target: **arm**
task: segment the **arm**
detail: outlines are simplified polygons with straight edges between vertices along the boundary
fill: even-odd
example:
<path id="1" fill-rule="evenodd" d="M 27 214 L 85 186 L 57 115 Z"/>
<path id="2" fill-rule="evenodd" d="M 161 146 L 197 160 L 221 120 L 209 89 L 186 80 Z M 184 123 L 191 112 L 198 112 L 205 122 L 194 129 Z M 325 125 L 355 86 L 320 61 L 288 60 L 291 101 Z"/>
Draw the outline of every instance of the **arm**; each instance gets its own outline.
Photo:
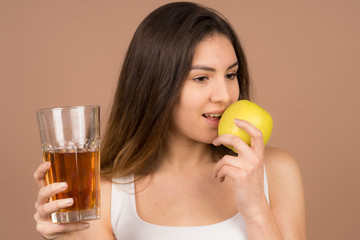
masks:
<path id="1" fill-rule="evenodd" d="M 90 227 L 84 231 L 72 232 L 69 237 L 69 239 L 84 240 L 89 240 L 93 239 L 95 240 L 99 239 L 110 240 L 115 240 L 115 235 L 114 237 L 111 222 L 111 182 L 103 180 L 101 182 L 101 219 L 93 221 L 89 221 Z"/>
<path id="2" fill-rule="evenodd" d="M 54 224 L 51 220 L 51 213 L 55 212 L 63 208 L 70 206 L 74 203 L 67 204 L 65 200 L 48 201 L 50 197 L 65 190 L 67 186 L 64 189 L 60 183 L 56 183 L 48 185 L 45 185 L 45 176 L 50 167 L 50 163 L 42 163 L 34 173 L 34 177 L 39 188 L 38 198 L 35 204 L 36 210 L 34 217 L 37 231 L 46 239 L 110 239 L 115 239 L 112 232 L 110 217 L 111 203 L 111 183 L 106 181 L 101 181 L 101 216 L 100 220 L 90 221 L 90 223 L 80 222 L 61 224 Z"/>
<path id="3" fill-rule="evenodd" d="M 261 239 L 305 239 L 305 228 L 303 222 L 304 217 L 303 196 L 301 180 L 299 172 L 294 160 L 280 150 L 271 152 L 264 149 L 262 133 L 250 123 L 245 121 L 237 121 L 236 125 L 248 132 L 251 137 L 251 146 L 249 146 L 238 137 L 231 135 L 223 135 L 214 140 L 213 144 L 218 145 L 222 144 L 232 146 L 237 152 L 239 156 L 225 156 L 216 164 L 214 176 L 219 178 L 222 182 L 226 176 L 231 179 L 234 185 L 235 195 L 238 210 L 242 215 L 247 226 L 248 236 L 250 240 Z M 264 192 L 264 169 L 263 169 L 265 158 L 268 175 L 271 207 L 267 202 Z M 287 183 L 288 187 L 284 187 Z"/>
<path id="4" fill-rule="evenodd" d="M 300 171 L 294 158 L 289 154 L 277 148 L 265 148 L 264 157 L 268 180 L 270 207 L 265 207 L 262 213 L 254 218 L 247 221 L 249 239 L 264 239 L 265 235 L 269 239 L 300 240 L 306 240 L 305 213 L 305 207 L 302 181 Z M 277 235 L 281 234 L 281 238 Z"/>
<path id="5" fill-rule="evenodd" d="M 289 154 L 277 148 L 267 148 L 265 151 L 265 164 L 267 172 L 269 187 L 269 194 L 271 209 L 284 239 L 297 239 L 302 240 L 306 239 L 305 212 L 305 204 L 302 180 L 299 168 L 294 158 Z"/>

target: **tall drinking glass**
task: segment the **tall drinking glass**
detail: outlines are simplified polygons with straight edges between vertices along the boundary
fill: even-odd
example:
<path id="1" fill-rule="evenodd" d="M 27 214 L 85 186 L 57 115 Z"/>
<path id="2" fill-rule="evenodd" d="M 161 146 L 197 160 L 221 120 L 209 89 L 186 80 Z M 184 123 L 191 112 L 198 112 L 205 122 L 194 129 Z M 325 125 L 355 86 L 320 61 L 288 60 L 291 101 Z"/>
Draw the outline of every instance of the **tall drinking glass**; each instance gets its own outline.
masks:
<path id="1" fill-rule="evenodd" d="M 67 182 L 69 188 L 64 192 L 55 195 L 50 199 L 53 201 L 58 199 L 73 198 L 74 204 L 70 207 L 61 210 L 52 214 L 52 221 L 55 223 L 61 223 L 92 220 L 100 218 L 100 128 L 99 124 L 100 116 L 100 110 L 99 106 L 72 106 L 68 107 L 63 107 L 43 109 L 37 111 L 37 116 L 40 134 L 44 162 L 51 162 L 51 168 L 47 174 L 46 178 L 47 184 L 58 182 Z"/>

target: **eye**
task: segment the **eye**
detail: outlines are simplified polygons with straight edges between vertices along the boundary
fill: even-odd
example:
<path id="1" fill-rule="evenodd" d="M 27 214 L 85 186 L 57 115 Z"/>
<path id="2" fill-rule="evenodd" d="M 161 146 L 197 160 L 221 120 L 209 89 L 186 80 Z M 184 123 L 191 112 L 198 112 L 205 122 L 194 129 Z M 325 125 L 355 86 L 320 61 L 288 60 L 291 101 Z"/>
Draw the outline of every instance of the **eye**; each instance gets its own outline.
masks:
<path id="1" fill-rule="evenodd" d="M 233 80 L 237 78 L 237 74 L 235 73 L 228 73 L 230 74 L 226 74 L 226 78 L 230 80 Z"/>
<path id="2" fill-rule="evenodd" d="M 199 77 L 195 77 L 193 80 L 197 82 L 203 82 L 209 78 L 206 76 L 197 76 Z"/>

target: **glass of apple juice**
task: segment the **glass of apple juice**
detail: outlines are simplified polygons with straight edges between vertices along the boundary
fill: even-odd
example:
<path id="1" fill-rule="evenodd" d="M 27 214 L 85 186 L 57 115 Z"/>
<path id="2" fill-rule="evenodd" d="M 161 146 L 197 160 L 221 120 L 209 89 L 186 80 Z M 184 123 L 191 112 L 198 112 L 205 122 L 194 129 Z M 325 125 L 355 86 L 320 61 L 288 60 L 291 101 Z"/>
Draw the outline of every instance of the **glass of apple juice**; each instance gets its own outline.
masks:
<path id="1" fill-rule="evenodd" d="M 68 186 L 67 190 L 53 196 L 50 201 L 67 198 L 73 198 L 74 204 L 70 207 L 61 210 L 52 214 L 52 221 L 55 223 L 62 223 L 100 219 L 100 117 L 100 106 L 69 106 L 67 107 L 60 107 L 43 109 L 37 110 L 37 116 L 40 133 L 43 161 L 51 163 L 51 167 L 46 176 L 46 181 L 48 185 L 56 182 L 66 182 Z"/>

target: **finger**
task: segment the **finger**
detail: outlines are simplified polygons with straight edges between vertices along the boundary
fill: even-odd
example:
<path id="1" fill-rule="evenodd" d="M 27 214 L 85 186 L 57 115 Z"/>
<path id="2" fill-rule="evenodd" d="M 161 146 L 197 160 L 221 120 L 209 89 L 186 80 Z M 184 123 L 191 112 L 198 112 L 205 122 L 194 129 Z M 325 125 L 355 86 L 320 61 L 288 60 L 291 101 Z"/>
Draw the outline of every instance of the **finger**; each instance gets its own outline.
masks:
<path id="1" fill-rule="evenodd" d="M 41 188 L 39 191 L 38 196 L 37 202 L 37 206 L 40 206 L 48 202 L 50 198 L 51 197 L 66 190 L 68 187 L 68 186 L 66 182 L 62 182 L 60 183 L 54 183 Z"/>
<path id="2" fill-rule="evenodd" d="M 220 182 L 223 182 L 225 179 L 225 177 L 229 177 L 234 183 L 240 182 L 243 177 L 245 174 L 245 172 L 239 168 L 237 168 L 233 166 L 227 165 L 223 165 L 219 170 L 217 176 Z"/>
<path id="3" fill-rule="evenodd" d="M 72 198 L 68 198 L 66 199 L 62 199 L 54 201 L 52 201 L 40 206 L 37 211 L 38 215 L 38 217 L 44 219 L 48 219 L 52 213 L 59 211 L 62 209 L 69 207 L 73 205 L 74 201 Z"/>
<path id="4" fill-rule="evenodd" d="M 40 164 L 40 165 L 34 173 L 34 178 L 39 188 L 41 188 L 45 186 L 45 182 L 44 182 L 46 174 L 49 170 L 51 166 L 51 163 L 49 162 L 44 162 Z"/>
<path id="5" fill-rule="evenodd" d="M 256 172 L 260 171 L 260 174 L 263 174 L 262 165 L 261 160 L 255 156 L 254 158 L 249 159 L 245 157 L 235 157 L 226 155 L 215 165 L 214 170 L 214 177 L 218 177 L 221 181 L 224 179 L 225 175 L 224 169 L 231 169 L 231 173 L 233 173 L 232 177 L 233 179 L 237 179 L 244 176 L 249 175 L 249 176 Z"/>
<path id="6" fill-rule="evenodd" d="M 36 228 L 39 233 L 46 238 L 50 239 L 56 236 L 57 234 L 69 232 L 80 231 L 88 229 L 91 225 L 87 222 L 66 223 L 62 224 L 54 224 L 50 221 L 47 222 L 41 222 L 37 224 Z"/>
<path id="7" fill-rule="evenodd" d="M 251 151 L 251 148 L 240 138 L 234 135 L 230 134 L 225 134 L 218 137 L 213 141 L 213 145 L 218 146 L 222 144 L 223 145 L 230 146 L 234 148 L 238 154 L 239 155 L 246 154 L 246 153 Z"/>
<path id="8" fill-rule="evenodd" d="M 263 135 L 261 131 L 248 121 L 237 119 L 235 119 L 235 123 L 237 126 L 245 131 L 250 135 L 251 139 L 251 147 L 254 151 L 258 153 L 262 153 L 264 150 L 264 144 Z"/>
<path id="9" fill-rule="evenodd" d="M 222 158 L 222 159 L 217 162 L 213 170 L 213 177 L 217 177 L 218 175 L 219 170 L 225 165 L 232 166 L 237 168 L 241 168 L 242 166 L 241 160 L 237 157 L 226 155 Z"/>

